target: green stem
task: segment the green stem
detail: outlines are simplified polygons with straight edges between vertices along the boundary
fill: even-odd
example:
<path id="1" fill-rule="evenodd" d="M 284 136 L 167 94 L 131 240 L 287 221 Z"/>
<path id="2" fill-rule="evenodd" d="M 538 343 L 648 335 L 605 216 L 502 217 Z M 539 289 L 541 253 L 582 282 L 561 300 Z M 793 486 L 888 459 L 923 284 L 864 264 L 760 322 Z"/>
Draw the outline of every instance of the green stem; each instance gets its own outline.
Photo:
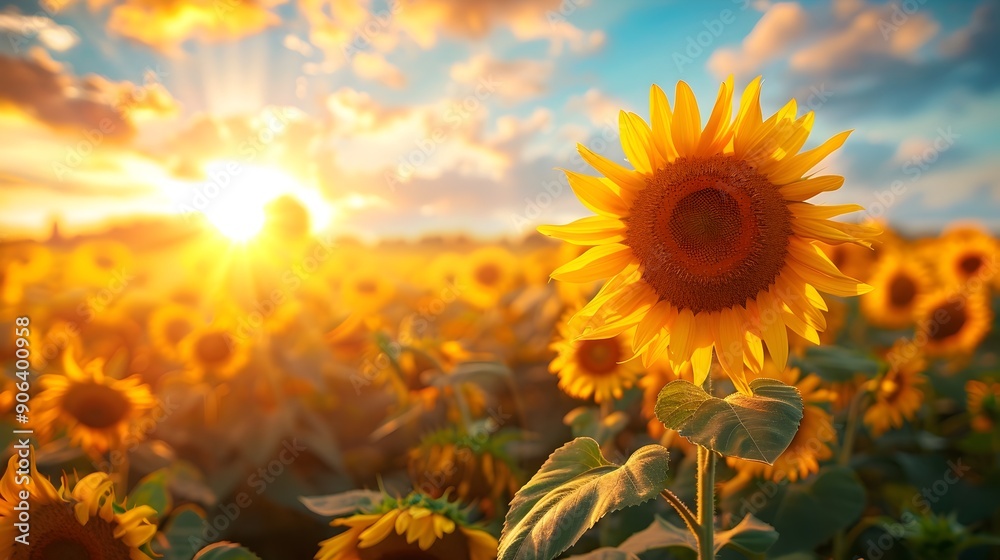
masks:
<path id="1" fill-rule="evenodd" d="M 689 530 L 697 537 L 700 533 L 700 525 L 694 514 L 680 498 L 670 491 L 665 489 L 660 493 L 665 499 L 676 511 L 685 523 Z"/>
<path id="2" fill-rule="evenodd" d="M 853 450 L 854 442 L 863 402 L 870 392 L 862 387 L 852 399 L 849 405 L 844 438 L 838 459 L 838 464 L 842 466 L 848 465 Z"/>
<path id="3" fill-rule="evenodd" d="M 698 535 L 699 549 L 699 560 L 707 560 L 714 559 L 714 491 L 716 458 L 714 452 L 699 445 L 698 450 L 697 490 L 698 494 L 698 522 L 700 530 Z"/>

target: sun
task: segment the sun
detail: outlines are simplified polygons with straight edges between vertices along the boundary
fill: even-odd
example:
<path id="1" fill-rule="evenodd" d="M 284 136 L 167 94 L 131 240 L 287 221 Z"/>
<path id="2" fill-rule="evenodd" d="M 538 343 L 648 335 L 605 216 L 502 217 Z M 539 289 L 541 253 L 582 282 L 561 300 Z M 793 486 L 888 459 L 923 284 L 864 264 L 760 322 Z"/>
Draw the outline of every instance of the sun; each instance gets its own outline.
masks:
<path id="1" fill-rule="evenodd" d="M 221 234 L 235 242 L 249 242 L 263 231 L 267 222 L 266 205 L 283 196 L 290 196 L 298 200 L 308 212 L 311 229 L 315 231 L 328 225 L 331 212 L 329 205 L 315 189 L 310 189 L 297 179 L 288 173 L 274 167 L 235 165 L 231 162 L 218 161 L 204 166 L 213 189 L 206 188 L 205 193 L 216 192 L 216 196 L 209 200 L 203 211 L 206 218 Z M 235 168 L 239 173 L 231 173 Z"/>

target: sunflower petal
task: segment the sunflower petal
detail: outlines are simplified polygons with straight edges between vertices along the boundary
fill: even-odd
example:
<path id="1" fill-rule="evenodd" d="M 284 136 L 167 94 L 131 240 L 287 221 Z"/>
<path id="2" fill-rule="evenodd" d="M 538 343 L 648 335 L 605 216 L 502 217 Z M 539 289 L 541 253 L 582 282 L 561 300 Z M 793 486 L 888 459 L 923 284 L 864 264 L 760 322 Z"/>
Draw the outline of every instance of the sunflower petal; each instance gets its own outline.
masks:
<path id="1" fill-rule="evenodd" d="M 563 265 L 551 273 L 551 277 L 557 280 L 577 283 L 594 281 L 610 277 L 622 271 L 633 259 L 633 254 L 630 247 L 616 243 L 592 247 L 575 259 Z"/>

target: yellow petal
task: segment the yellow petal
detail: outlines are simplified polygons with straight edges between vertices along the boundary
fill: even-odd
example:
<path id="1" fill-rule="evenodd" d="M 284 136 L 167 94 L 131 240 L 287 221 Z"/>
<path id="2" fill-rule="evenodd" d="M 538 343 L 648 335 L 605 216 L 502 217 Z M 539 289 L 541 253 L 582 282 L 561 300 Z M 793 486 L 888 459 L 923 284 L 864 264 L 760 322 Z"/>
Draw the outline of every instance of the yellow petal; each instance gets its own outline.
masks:
<path id="1" fill-rule="evenodd" d="M 844 131 L 834 136 L 818 147 L 787 159 L 776 169 L 767 175 L 772 184 L 781 185 L 799 180 L 810 170 L 832 152 L 840 148 L 852 131 Z"/>
<path id="2" fill-rule="evenodd" d="M 779 191 L 783 198 L 790 201 L 804 201 L 818 194 L 839 189 L 844 183 L 844 177 L 832 175 L 807 178 L 780 186 Z"/>
<path id="3" fill-rule="evenodd" d="M 569 184 L 576 195 L 585 206 L 596 213 L 611 217 L 618 217 L 627 215 L 629 210 L 628 206 L 622 198 L 615 193 L 597 177 L 580 174 L 567 170 L 562 170 L 566 173 Z"/>
<path id="4" fill-rule="evenodd" d="M 701 154 L 713 154 L 720 153 L 729 141 L 732 135 L 731 119 L 732 111 L 732 100 L 734 88 L 734 80 L 732 74 L 721 84 L 715 105 L 702 132 L 697 151 Z"/>
<path id="5" fill-rule="evenodd" d="M 678 156 L 677 151 L 674 146 L 671 134 L 671 122 L 672 116 L 669 103 L 664 92 L 655 83 L 651 86 L 650 99 L 650 108 L 652 135 L 652 142 L 663 159 L 668 162 L 673 162 Z"/>
<path id="6" fill-rule="evenodd" d="M 696 98 L 688 85 L 683 81 L 679 81 L 676 86 L 675 101 L 676 105 L 673 115 L 673 120 L 671 124 L 671 131 L 673 142 L 680 157 L 694 156 L 700 140 L 701 130 L 701 120 Z"/>
<path id="7" fill-rule="evenodd" d="M 594 246 L 575 259 L 563 265 L 551 273 L 551 277 L 558 280 L 577 283 L 594 281 L 610 277 L 622 271 L 634 258 L 630 247 L 618 243 L 613 244 Z"/>
<path id="8" fill-rule="evenodd" d="M 620 242 L 624 240 L 625 234 L 625 226 L 620 220 L 603 216 L 589 216 L 565 225 L 557 226 L 539 226 L 538 231 L 544 235 L 557 238 L 578 245 L 600 245 Z"/>
<path id="9" fill-rule="evenodd" d="M 578 150 L 584 160 L 600 173 L 613 181 L 621 188 L 638 191 L 644 188 L 646 184 L 644 176 L 636 171 L 627 169 L 613 162 L 605 157 L 595 153 L 585 146 L 580 144 Z"/>
<path id="10" fill-rule="evenodd" d="M 653 172 L 654 161 L 651 157 L 651 142 L 649 129 L 640 116 L 620 110 L 619 123 L 622 149 L 627 159 L 632 165 L 635 170 L 647 175 Z"/>

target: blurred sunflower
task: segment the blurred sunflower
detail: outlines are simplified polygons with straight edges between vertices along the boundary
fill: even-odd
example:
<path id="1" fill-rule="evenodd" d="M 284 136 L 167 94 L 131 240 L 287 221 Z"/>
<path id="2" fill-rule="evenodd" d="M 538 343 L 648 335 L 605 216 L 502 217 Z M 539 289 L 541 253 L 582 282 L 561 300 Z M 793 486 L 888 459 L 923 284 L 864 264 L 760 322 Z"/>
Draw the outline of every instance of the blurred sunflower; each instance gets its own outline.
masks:
<path id="1" fill-rule="evenodd" d="M 38 473 L 32 452 L 30 462 L 30 485 L 22 486 L 17 484 L 18 456 L 12 456 L 0 485 L 0 554 L 11 560 L 62 560 L 85 559 L 118 560 L 152 560 L 148 545 L 158 529 L 151 521 L 157 512 L 149 506 L 127 508 L 124 500 L 117 502 L 112 482 L 104 472 L 91 474 L 71 484 L 68 476 L 63 477 L 61 488 L 57 490 L 47 478 Z M 21 491 L 29 492 L 31 507 L 31 542 L 29 546 L 18 545 L 14 540 L 18 518 L 14 509 Z"/>
<path id="2" fill-rule="evenodd" d="M 68 264 L 65 270 L 72 271 L 72 279 L 73 283 L 80 282 L 90 285 L 104 285 L 111 281 L 115 275 L 123 271 L 128 272 L 133 263 L 133 257 L 130 249 L 121 242 L 110 240 L 98 240 L 83 243 L 75 247 L 70 255 Z"/>
<path id="3" fill-rule="evenodd" d="M 967 397 L 967 409 L 971 419 L 971 425 L 974 430 L 981 432 L 991 432 L 1000 420 L 1000 383 L 988 380 L 968 380 L 965 386 Z"/>
<path id="4" fill-rule="evenodd" d="M 345 275 L 340 286 L 340 293 L 343 305 L 355 313 L 363 315 L 376 313 L 392 300 L 396 292 L 394 285 L 389 280 L 385 271 L 362 267 Z"/>
<path id="5" fill-rule="evenodd" d="M 193 308 L 177 303 L 168 302 L 155 308 L 150 315 L 148 323 L 148 335 L 155 350 L 163 357 L 173 361 L 180 361 L 184 356 L 181 343 L 197 326 L 196 312 Z"/>
<path id="6" fill-rule="evenodd" d="M 938 266 L 939 275 L 946 285 L 956 285 L 968 283 L 974 278 L 987 283 L 991 282 L 997 275 L 998 259 L 1000 252 L 997 241 L 989 234 L 979 229 L 970 227 L 960 227 L 943 234 L 934 261 Z"/>
<path id="7" fill-rule="evenodd" d="M 24 280 L 21 272 L 22 266 L 15 262 L 0 262 L 0 306 L 12 305 L 22 300 L 24 292 Z"/>
<path id="8" fill-rule="evenodd" d="M 797 431 L 789 445 L 775 461 L 773 465 L 731 457 L 726 458 L 728 465 L 736 470 L 744 477 L 754 478 L 761 477 L 778 482 L 786 479 L 792 482 L 796 481 L 818 471 L 820 462 L 832 457 L 833 453 L 831 446 L 837 440 L 837 433 L 833 425 L 833 416 L 825 407 L 836 398 L 833 392 L 821 386 L 821 379 L 813 374 L 802 376 L 798 368 L 787 368 L 779 373 L 771 362 L 766 362 L 760 377 L 777 379 L 798 389 L 804 403 L 803 416 Z"/>
<path id="9" fill-rule="evenodd" d="M 920 261 L 905 253 L 892 251 L 883 254 L 870 276 L 869 282 L 874 288 L 872 292 L 865 294 L 861 297 L 861 308 L 867 318 L 873 325 L 889 328 L 903 328 L 913 324 L 915 307 L 921 296 L 931 290 L 932 286 L 929 277 L 929 272 Z"/>
<path id="10" fill-rule="evenodd" d="M 873 266 L 880 259 L 879 255 L 884 248 L 896 246 L 885 237 L 891 237 L 891 230 L 885 229 L 879 237 L 880 244 L 879 248 L 871 249 L 861 245 L 845 243 L 833 245 L 823 243 L 819 245 L 833 264 L 846 275 L 868 283 Z"/>
<path id="11" fill-rule="evenodd" d="M 966 355 L 975 350 L 991 328 L 993 318 L 989 300 L 985 291 L 965 293 L 948 289 L 940 289 L 925 296 L 918 301 L 915 313 L 919 330 L 917 336 L 925 335 L 927 340 L 923 350 L 927 356 L 949 356 Z"/>
<path id="12" fill-rule="evenodd" d="M 462 432 L 455 428 L 448 428 L 429 433 L 421 439 L 420 444 L 409 452 L 408 469 L 411 480 L 416 487 L 429 496 L 439 498 L 452 490 L 459 501 L 476 505 L 489 516 L 503 507 L 520 487 L 519 472 L 516 463 L 506 450 L 506 446 L 514 437 L 511 432 L 493 433 L 487 428 L 470 434 Z"/>
<path id="13" fill-rule="evenodd" d="M 229 321 L 220 320 L 213 323 L 197 327 L 181 341 L 181 351 L 188 375 L 191 379 L 199 381 L 208 378 L 218 381 L 231 379 L 241 371 L 249 362 L 251 350 L 249 342 L 232 328 Z"/>
<path id="14" fill-rule="evenodd" d="M 106 377 L 103 371 L 104 361 L 100 359 L 92 360 L 81 368 L 74 359 L 71 350 L 63 353 L 63 367 L 65 375 L 50 374 L 39 377 L 39 384 L 43 389 L 35 398 L 37 410 L 35 425 L 39 426 L 39 435 L 45 439 L 50 438 L 57 427 L 65 427 L 73 444 L 93 455 L 103 453 L 121 446 L 136 421 L 153 408 L 156 403 L 147 385 L 141 383 L 138 376 L 117 380 Z"/>
<path id="15" fill-rule="evenodd" d="M 903 339 L 895 343 L 886 356 L 890 366 L 885 374 L 867 382 L 866 389 L 872 393 L 874 401 L 864 413 L 863 422 L 876 437 L 893 428 L 900 428 L 906 420 L 912 420 L 922 404 L 924 396 L 920 386 L 926 381 L 922 373 L 926 368 L 926 362 L 917 348 Z"/>
<path id="16" fill-rule="evenodd" d="M 453 503 L 414 493 L 404 498 L 385 497 L 380 505 L 372 511 L 334 520 L 330 525 L 348 527 L 346 531 L 321 543 L 315 560 L 399 560 L 408 559 L 431 560 L 491 560 L 496 558 L 498 544 L 496 539 L 484 530 L 471 526 L 467 516 Z"/>
<path id="17" fill-rule="evenodd" d="M 512 289 L 517 279 L 516 272 L 520 268 L 518 262 L 508 249 L 500 246 L 486 246 L 475 250 L 466 257 L 466 261 L 459 273 L 457 284 L 461 297 L 473 305 L 485 309 L 495 306 L 500 299 Z"/>
<path id="18" fill-rule="evenodd" d="M 549 364 L 549 371 L 558 375 L 560 388 L 570 396 L 579 399 L 593 398 L 597 403 L 622 398 L 625 390 L 635 385 L 644 370 L 639 360 L 630 359 L 628 334 L 624 333 L 605 338 L 579 340 L 580 331 L 567 315 L 558 325 L 559 338 L 551 344 L 551 349 L 558 353 Z"/>
<path id="19" fill-rule="evenodd" d="M 648 356 L 648 364 L 667 351 L 674 366 L 692 362 L 696 384 L 707 378 L 714 346 L 720 363 L 740 391 L 750 393 L 743 371 L 744 362 L 757 372 L 763 363 L 763 341 L 782 370 L 788 354 L 787 327 L 815 343 L 826 324 L 822 313 L 828 308 L 817 290 L 840 296 L 861 295 L 871 287 L 842 274 L 815 242 L 869 244 L 881 229 L 873 224 L 860 225 L 837 222 L 829 218 L 863 209 L 857 205 L 815 206 L 804 201 L 817 194 L 840 188 L 843 176 L 803 176 L 844 143 L 849 132 L 840 133 L 818 147 L 800 153 L 814 122 L 812 111 L 796 119 L 797 106 L 794 98 L 772 117 L 763 120 L 759 103 L 760 77 L 745 89 L 735 121 L 730 123 L 734 81 L 723 82 L 714 108 L 703 130 L 696 101 L 687 83 L 678 82 L 673 112 L 663 91 L 653 85 L 651 95 L 652 129 L 636 114 L 620 112 L 622 147 L 634 169 L 627 169 L 579 145 L 581 156 L 606 177 L 593 177 L 566 171 L 571 187 L 584 204 L 598 214 L 564 226 L 541 226 L 538 231 L 592 249 L 552 272 L 553 279 L 581 283 L 613 277 L 579 314 L 600 320 L 581 337 L 594 340 L 619 335 L 637 326 L 631 350 Z"/>

